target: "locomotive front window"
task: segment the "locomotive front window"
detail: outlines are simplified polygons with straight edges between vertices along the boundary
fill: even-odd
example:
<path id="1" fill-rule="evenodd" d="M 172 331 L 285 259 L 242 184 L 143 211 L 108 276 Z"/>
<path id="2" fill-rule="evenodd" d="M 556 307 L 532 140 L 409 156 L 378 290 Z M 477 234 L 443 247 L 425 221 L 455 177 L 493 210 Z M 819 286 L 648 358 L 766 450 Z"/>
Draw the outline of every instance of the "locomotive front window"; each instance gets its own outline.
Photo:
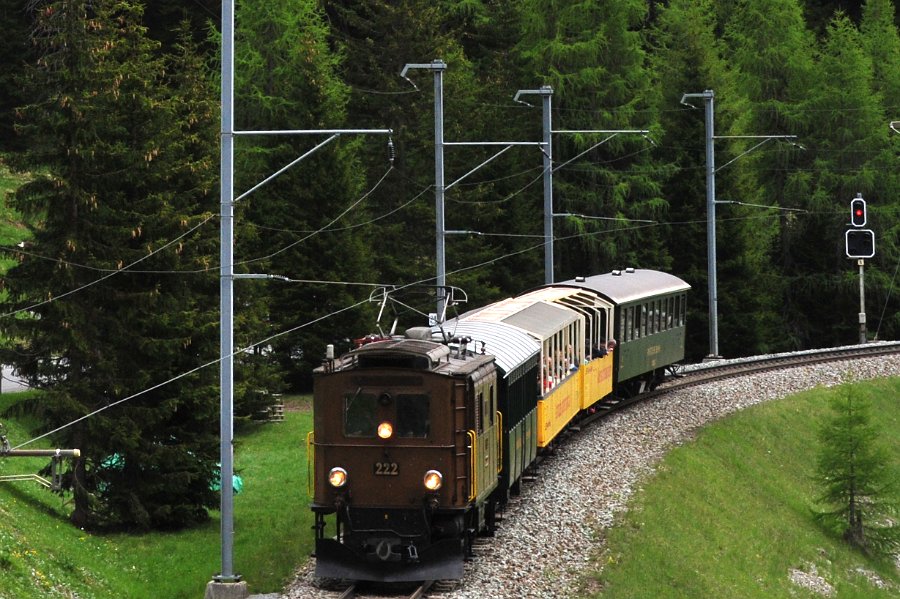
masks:
<path id="1" fill-rule="evenodd" d="M 378 399 L 376 395 L 371 393 L 362 393 L 358 391 L 354 393 L 347 393 L 344 398 L 344 435 L 350 437 L 373 437 L 377 435 L 378 417 Z"/>
<path id="2" fill-rule="evenodd" d="M 430 405 L 429 396 L 424 394 L 401 394 L 396 397 L 396 411 L 397 433 L 398 437 L 412 437 L 423 438 L 428 436 L 430 429 Z"/>

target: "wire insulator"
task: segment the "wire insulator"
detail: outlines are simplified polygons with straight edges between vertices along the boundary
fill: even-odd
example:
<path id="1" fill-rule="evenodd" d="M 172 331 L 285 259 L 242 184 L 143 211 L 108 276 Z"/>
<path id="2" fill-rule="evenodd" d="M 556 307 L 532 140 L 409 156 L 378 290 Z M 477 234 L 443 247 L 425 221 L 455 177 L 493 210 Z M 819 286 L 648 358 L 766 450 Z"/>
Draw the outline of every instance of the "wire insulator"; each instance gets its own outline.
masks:
<path id="1" fill-rule="evenodd" d="M 392 166 L 395 158 L 395 151 L 393 142 L 391 137 L 389 137 L 388 142 L 389 161 Z"/>

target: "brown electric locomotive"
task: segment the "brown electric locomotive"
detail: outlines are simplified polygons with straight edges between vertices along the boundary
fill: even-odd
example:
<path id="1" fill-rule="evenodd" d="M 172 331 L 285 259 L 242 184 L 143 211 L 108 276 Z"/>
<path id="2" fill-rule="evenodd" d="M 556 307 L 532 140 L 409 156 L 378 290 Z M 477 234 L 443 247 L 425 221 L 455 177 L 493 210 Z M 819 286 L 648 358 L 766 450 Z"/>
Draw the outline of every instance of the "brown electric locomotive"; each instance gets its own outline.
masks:
<path id="1" fill-rule="evenodd" d="M 327 362 L 316 378 L 314 406 L 314 445 L 316 471 L 313 509 L 316 520 L 317 576 L 393 581 L 462 577 L 462 556 L 468 539 L 487 525 L 486 500 L 496 486 L 500 460 L 500 440 L 497 407 L 497 374 L 493 356 L 474 354 L 461 345 L 456 349 L 428 340 L 402 338 L 368 343 L 339 359 Z M 337 513 L 334 538 L 325 537 L 325 515 Z"/>

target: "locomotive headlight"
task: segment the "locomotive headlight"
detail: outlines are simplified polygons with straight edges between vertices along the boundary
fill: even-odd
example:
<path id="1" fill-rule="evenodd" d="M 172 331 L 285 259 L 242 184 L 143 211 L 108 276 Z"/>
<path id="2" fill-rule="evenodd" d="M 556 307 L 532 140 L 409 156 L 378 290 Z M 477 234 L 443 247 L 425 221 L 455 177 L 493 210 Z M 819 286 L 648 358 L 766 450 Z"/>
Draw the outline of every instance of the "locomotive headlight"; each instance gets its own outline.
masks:
<path id="1" fill-rule="evenodd" d="M 393 432 L 393 428 L 390 422 L 385 421 L 379 424 L 377 428 L 377 433 L 380 438 L 384 439 L 388 439 L 392 436 Z"/>
<path id="2" fill-rule="evenodd" d="M 436 470 L 429 470 L 425 475 L 423 481 L 425 488 L 430 491 L 436 491 L 440 489 L 442 485 L 442 474 Z"/>
<path id="3" fill-rule="evenodd" d="M 333 487 L 338 488 L 342 487 L 346 484 L 348 477 L 347 471 L 340 467 L 335 467 L 330 470 L 328 476 L 328 481 Z"/>

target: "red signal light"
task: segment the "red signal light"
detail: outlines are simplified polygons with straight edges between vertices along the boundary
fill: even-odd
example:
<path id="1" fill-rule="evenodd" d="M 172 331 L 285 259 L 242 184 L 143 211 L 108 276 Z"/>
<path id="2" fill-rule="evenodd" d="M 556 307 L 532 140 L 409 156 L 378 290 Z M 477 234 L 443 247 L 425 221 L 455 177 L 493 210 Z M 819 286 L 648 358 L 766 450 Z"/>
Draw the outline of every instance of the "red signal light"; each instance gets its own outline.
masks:
<path id="1" fill-rule="evenodd" d="M 855 227 L 864 227 L 867 221 L 866 212 L 866 203 L 864 199 L 860 198 L 851 199 L 851 225 Z"/>

